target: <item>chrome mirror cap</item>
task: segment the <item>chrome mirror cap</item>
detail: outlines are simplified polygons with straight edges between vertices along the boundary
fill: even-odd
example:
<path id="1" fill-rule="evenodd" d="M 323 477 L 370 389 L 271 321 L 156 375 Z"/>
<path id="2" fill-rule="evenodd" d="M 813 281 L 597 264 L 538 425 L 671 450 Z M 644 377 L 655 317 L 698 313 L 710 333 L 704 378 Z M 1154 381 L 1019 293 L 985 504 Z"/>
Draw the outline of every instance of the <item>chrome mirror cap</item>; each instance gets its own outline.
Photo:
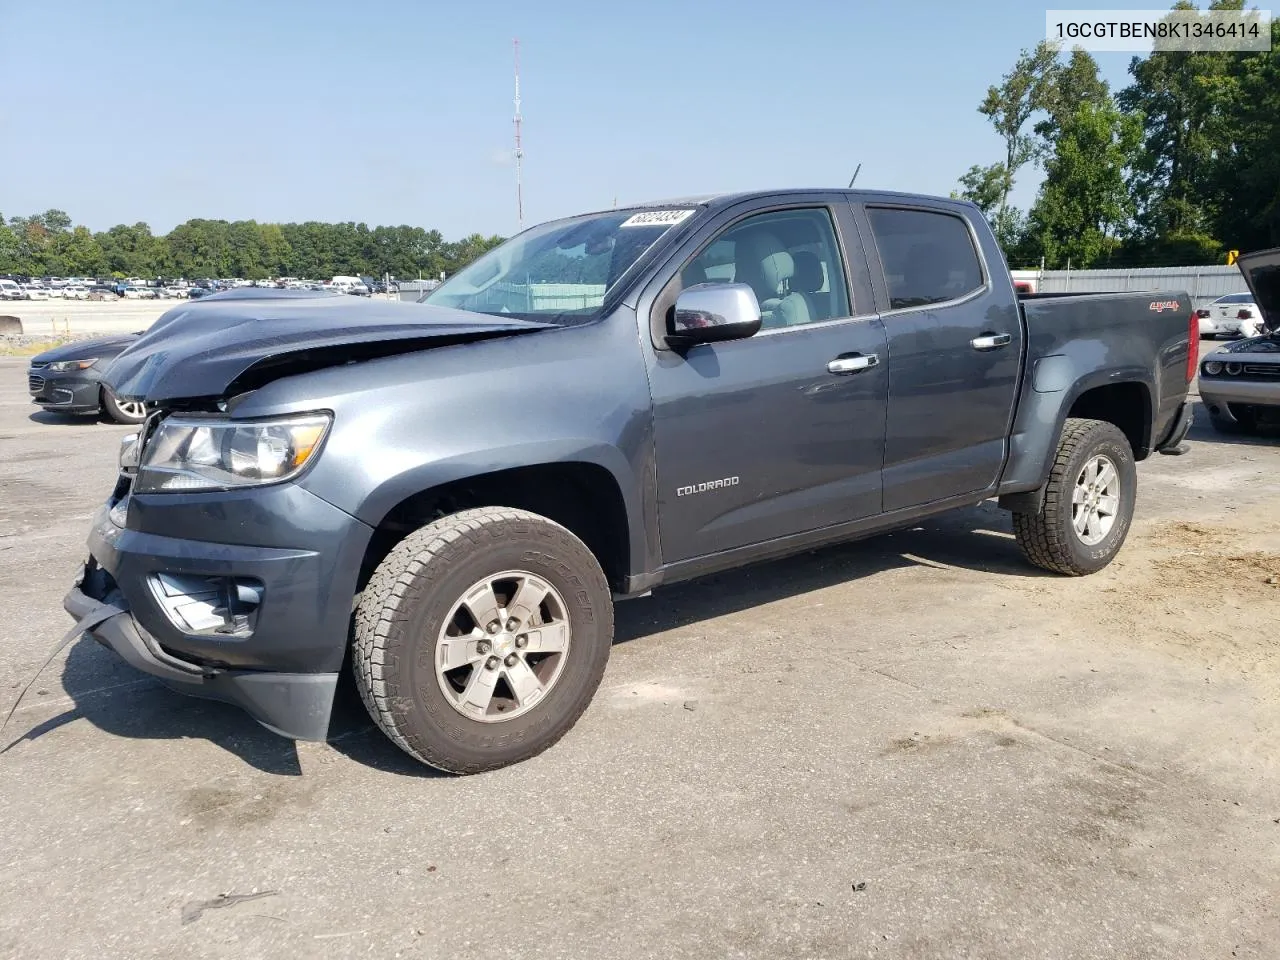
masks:
<path id="1" fill-rule="evenodd" d="M 762 320 L 759 303 L 752 287 L 743 283 L 701 283 L 683 290 L 677 298 L 667 337 L 667 343 L 675 349 L 698 344 L 746 338 L 752 336 L 760 329 Z"/>

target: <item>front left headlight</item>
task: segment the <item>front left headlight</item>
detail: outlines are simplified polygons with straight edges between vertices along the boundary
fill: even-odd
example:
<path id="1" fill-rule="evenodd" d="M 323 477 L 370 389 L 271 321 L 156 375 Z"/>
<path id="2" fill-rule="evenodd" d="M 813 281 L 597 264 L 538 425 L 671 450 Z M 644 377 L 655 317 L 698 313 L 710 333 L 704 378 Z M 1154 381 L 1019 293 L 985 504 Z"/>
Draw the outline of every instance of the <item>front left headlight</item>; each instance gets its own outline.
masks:
<path id="1" fill-rule="evenodd" d="M 319 452 L 332 420 L 331 414 L 320 413 L 266 420 L 237 422 L 217 419 L 171 417 L 161 422 L 145 446 L 135 488 L 136 493 L 197 491 L 236 488 L 280 482 L 294 477 Z"/>
<path id="2" fill-rule="evenodd" d="M 45 369 L 55 372 L 64 372 L 87 369 L 93 366 L 97 362 L 97 358 L 90 359 L 61 361 L 49 363 Z"/>

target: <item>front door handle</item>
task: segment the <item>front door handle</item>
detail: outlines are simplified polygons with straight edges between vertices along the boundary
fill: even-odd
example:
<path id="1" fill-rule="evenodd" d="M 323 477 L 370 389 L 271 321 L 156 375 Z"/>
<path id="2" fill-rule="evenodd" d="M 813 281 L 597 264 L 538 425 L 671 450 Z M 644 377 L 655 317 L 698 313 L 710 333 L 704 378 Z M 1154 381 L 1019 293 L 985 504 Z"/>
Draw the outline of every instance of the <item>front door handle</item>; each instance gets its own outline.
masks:
<path id="1" fill-rule="evenodd" d="M 838 375 L 845 375 L 857 373 L 878 365 L 878 354 L 842 356 L 832 360 L 827 364 L 827 368 L 830 373 Z"/>
<path id="2" fill-rule="evenodd" d="M 974 338 L 970 342 L 971 346 L 976 350 L 983 351 L 991 350 L 999 348 L 1009 344 L 1013 338 L 1008 334 L 996 334 L 994 335 L 985 335 Z"/>

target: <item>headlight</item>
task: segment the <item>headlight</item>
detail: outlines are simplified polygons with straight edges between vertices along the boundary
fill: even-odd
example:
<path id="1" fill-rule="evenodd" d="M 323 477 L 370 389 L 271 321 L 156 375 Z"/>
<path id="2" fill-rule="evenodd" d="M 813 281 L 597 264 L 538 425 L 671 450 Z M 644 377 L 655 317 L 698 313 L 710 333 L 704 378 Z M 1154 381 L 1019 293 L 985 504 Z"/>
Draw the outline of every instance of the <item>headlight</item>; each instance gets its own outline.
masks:
<path id="1" fill-rule="evenodd" d="M 1206 375 L 1215 376 L 1221 374 L 1224 365 L 1220 362 L 1214 361 L 1208 361 L 1203 364 L 1203 371 Z"/>
<path id="2" fill-rule="evenodd" d="M 1234 362 L 1229 362 L 1225 365 L 1225 369 L 1228 375 L 1236 376 L 1240 374 L 1242 368 L 1240 363 Z"/>
<path id="3" fill-rule="evenodd" d="M 47 365 L 47 369 L 54 372 L 63 372 L 88 369 L 96 363 L 98 359 L 94 359 L 75 360 L 54 362 Z"/>
<path id="4" fill-rule="evenodd" d="M 258 421 L 239 422 L 223 420 L 172 417 L 162 421 L 144 449 L 135 490 L 139 493 L 192 491 L 235 488 L 279 482 L 295 476 L 318 451 L 331 424 L 331 415 L 326 413 Z"/>

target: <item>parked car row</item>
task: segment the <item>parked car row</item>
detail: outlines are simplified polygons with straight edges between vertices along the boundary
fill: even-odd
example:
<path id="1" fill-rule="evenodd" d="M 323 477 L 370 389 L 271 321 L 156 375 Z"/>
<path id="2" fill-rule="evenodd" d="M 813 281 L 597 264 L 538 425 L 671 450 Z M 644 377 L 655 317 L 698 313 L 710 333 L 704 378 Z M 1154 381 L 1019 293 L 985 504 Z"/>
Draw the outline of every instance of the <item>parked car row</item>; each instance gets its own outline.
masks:
<path id="1" fill-rule="evenodd" d="M 398 292 L 398 284 L 375 280 L 371 277 L 338 275 L 326 281 L 286 278 L 253 281 L 238 279 L 199 279 L 191 283 L 184 280 L 164 283 L 150 282 L 141 279 L 111 280 L 47 278 L 39 279 L 0 277 L 0 300 L 17 300 L 34 301 L 56 299 L 85 300 L 120 299 L 179 299 L 204 296 L 224 289 L 251 287 L 274 289 L 295 289 L 333 292 L 363 296 Z"/>

